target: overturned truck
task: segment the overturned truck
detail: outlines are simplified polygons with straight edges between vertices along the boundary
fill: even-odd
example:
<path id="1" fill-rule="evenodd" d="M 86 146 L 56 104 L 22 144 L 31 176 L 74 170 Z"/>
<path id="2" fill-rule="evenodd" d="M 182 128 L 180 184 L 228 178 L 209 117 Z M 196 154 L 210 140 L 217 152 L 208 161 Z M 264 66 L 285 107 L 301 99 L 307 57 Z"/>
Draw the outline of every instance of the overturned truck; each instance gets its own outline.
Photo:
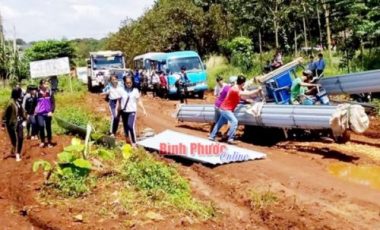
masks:
<path id="1" fill-rule="evenodd" d="M 290 90 L 292 82 L 292 78 L 296 77 L 296 68 L 302 64 L 302 58 L 298 58 L 293 61 L 276 70 L 265 75 L 249 81 L 246 85 L 248 89 L 254 87 L 255 82 L 261 84 L 264 90 L 264 100 L 269 103 L 266 104 L 259 102 L 252 105 L 240 105 L 235 109 L 235 114 L 240 124 L 245 126 L 245 135 L 250 140 L 263 138 L 270 142 L 280 137 L 285 138 L 308 136 L 329 136 L 337 142 L 345 142 L 349 140 L 350 132 L 363 133 L 369 126 L 369 120 L 364 108 L 360 105 L 351 104 L 323 105 L 290 105 Z M 320 79 L 318 80 L 324 90 L 324 96 L 335 94 L 346 93 L 346 94 L 364 92 L 380 92 L 380 70 L 357 73 Z M 177 112 L 177 119 L 180 121 L 209 123 L 214 121 L 214 105 L 182 105 Z"/>
<path id="2" fill-rule="evenodd" d="M 250 135 L 249 131 L 253 131 L 252 135 L 252 139 L 259 136 L 263 137 L 265 131 L 261 128 L 267 128 L 266 130 L 271 132 L 267 137 L 273 140 L 280 135 L 288 138 L 298 134 L 313 133 L 328 135 L 337 142 L 341 143 L 349 140 L 350 131 L 357 133 L 363 133 L 369 126 L 369 119 L 362 106 L 358 105 L 343 104 L 336 106 L 316 106 L 294 105 L 283 105 L 257 103 L 253 105 L 239 105 L 235 110 L 235 115 L 238 120 L 240 125 L 245 125 L 245 135 Z M 179 121 L 207 123 L 214 123 L 214 105 L 210 104 L 200 104 L 198 105 L 183 105 L 179 107 L 176 116 Z M 276 130 L 279 132 L 274 132 Z"/>

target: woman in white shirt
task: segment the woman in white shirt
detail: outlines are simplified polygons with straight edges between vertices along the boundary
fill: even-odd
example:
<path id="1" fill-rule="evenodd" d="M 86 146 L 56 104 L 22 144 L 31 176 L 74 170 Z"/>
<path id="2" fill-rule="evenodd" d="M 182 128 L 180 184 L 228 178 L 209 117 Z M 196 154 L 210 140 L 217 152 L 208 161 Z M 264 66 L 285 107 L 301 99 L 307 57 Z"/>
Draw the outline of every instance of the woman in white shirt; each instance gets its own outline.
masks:
<path id="1" fill-rule="evenodd" d="M 133 147 L 136 147 L 136 135 L 135 131 L 136 131 L 135 127 L 137 108 L 138 104 L 142 110 L 145 116 L 147 115 L 145 109 L 141 100 L 139 100 L 140 94 L 137 88 L 133 87 L 133 81 L 132 77 L 124 77 L 124 83 L 125 85 L 122 91 L 120 102 L 121 110 L 121 114 L 126 138 L 129 138 L 129 141 Z"/>
<path id="2" fill-rule="evenodd" d="M 120 119 L 120 115 L 118 112 L 120 107 L 119 103 L 123 89 L 118 84 L 118 79 L 116 75 L 112 75 L 110 78 L 111 83 L 107 86 L 102 94 L 106 94 L 108 97 L 109 106 L 111 114 L 111 123 L 110 132 L 111 136 L 115 136 L 115 135 L 117 131 Z"/>

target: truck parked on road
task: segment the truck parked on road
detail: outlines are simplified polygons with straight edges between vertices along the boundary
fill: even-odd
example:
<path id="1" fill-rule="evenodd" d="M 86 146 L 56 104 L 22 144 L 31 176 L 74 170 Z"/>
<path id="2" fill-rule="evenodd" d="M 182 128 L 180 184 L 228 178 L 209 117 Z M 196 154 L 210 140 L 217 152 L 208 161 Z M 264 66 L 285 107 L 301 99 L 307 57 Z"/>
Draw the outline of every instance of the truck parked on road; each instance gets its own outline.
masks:
<path id="1" fill-rule="evenodd" d="M 116 74 L 120 78 L 122 78 L 125 72 L 125 57 L 121 51 L 98 51 L 96 52 L 90 52 L 90 57 L 87 61 L 88 75 L 88 79 L 87 83 L 89 91 L 92 91 L 95 87 L 102 88 L 108 83 L 111 74 Z"/>

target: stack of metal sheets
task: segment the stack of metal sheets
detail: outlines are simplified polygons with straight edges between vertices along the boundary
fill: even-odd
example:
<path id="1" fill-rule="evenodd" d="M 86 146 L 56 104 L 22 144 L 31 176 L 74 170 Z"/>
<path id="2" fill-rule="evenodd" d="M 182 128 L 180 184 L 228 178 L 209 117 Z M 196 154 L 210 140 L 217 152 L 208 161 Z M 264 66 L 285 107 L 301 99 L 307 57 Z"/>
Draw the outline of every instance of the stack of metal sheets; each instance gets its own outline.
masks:
<path id="1" fill-rule="evenodd" d="M 337 76 L 326 78 L 321 79 L 319 82 L 325 90 L 326 90 L 327 94 L 352 94 L 363 93 L 376 92 L 380 92 L 380 70 L 374 70 L 372 71 L 368 71 L 349 74 Z"/>
<path id="2" fill-rule="evenodd" d="M 251 107 L 247 105 L 240 105 L 235 109 L 235 114 L 240 124 L 247 125 L 268 127 L 287 128 L 318 129 L 330 129 L 330 120 L 332 116 L 337 110 L 337 106 L 314 106 L 292 105 L 286 105 L 266 104 L 262 107 L 260 116 L 254 116 L 246 111 Z M 208 105 L 182 105 L 177 112 L 177 118 L 179 121 L 200 122 L 209 123 L 214 121 L 214 106 L 210 104 Z"/>

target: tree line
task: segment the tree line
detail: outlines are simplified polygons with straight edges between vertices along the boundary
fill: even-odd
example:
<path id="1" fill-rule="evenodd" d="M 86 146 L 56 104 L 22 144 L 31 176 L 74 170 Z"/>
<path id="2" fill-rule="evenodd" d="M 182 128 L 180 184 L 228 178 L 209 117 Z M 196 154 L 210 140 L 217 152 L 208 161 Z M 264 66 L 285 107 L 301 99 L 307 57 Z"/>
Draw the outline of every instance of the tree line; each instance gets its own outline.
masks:
<path id="1" fill-rule="evenodd" d="M 126 54 L 130 61 L 135 56 L 144 52 L 192 49 L 197 51 L 202 55 L 213 53 L 224 53 L 223 45 L 226 41 L 230 41 L 237 37 L 242 36 L 249 38 L 253 42 L 252 50 L 257 53 L 275 49 L 280 49 L 285 52 L 297 55 L 302 47 L 308 47 L 323 46 L 329 51 L 337 48 L 346 54 L 365 49 L 378 47 L 380 42 L 380 0 L 374 0 L 239 0 L 157 0 L 151 8 L 145 12 L 143 16 L 135 20 L 128 18 L 123 21 L 119 31 L 109 36 L 106 41 L 106 48 L 121 50 Z"/>

